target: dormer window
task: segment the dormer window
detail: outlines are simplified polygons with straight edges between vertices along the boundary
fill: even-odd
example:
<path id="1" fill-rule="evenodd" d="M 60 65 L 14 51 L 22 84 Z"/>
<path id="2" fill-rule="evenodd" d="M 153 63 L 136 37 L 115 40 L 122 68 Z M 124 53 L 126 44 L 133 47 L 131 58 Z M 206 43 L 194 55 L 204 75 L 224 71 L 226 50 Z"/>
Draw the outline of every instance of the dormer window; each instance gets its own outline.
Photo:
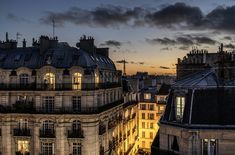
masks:
<path id="1" fill-rule="evenodd" d="M 46 73 L 44 76 L 44 85 L 45 89 L 55 89 L 55 75 L 52 73 Z"/>
<path id="2" fill-rule="evenodd" d="M 29 83 L 29 78 L 28 74 L 20 74 L 20 83 L 21 85 L 25 85 Z"/>
<path id="3" fill-rule="evenodd" d="M 151 99 L 151 94 L 149 93 L 145 93 L 144 95 L 144 99 L 148 100 Z"/>
<path id="4" fill-rule="evenodd" d="M 185 103 L 185 97 L 181 96 L 177 96 L 176 99 L 176 118 L 178 121 L 182 120 L 184 111 Z"/>
<path id="5" fill-rule="evenodd" d="M 73 76 L 73 89 L 76 90 L 80 90 L 81 89 L 82 75 L 83 74 L 76 72 L 78 73 L 74 73 Z"/>

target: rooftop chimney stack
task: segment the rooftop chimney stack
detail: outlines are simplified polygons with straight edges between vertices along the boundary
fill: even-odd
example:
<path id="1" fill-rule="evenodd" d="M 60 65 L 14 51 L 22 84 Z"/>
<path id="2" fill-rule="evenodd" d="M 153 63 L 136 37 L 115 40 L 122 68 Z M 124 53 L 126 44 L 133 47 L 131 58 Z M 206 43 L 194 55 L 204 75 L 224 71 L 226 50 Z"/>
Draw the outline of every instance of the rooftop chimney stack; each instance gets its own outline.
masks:
<path id="1" fill-rule="evenodd" d="M 23 44 L 23 48 L 26 48 L 26 41 L 24 37 L 22 44 Z"/>

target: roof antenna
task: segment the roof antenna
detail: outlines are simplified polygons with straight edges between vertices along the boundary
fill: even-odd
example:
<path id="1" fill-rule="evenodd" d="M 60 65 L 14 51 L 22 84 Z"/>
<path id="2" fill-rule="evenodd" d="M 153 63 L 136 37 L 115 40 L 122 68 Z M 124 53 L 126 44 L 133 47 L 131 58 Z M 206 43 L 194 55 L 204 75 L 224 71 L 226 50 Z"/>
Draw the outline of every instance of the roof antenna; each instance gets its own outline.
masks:
<path id="1" fill-rule="evenodd" d="M 53 26 L 53 39 L 55 36 L 55 23 L 54 16 L 52 20 Z"/>

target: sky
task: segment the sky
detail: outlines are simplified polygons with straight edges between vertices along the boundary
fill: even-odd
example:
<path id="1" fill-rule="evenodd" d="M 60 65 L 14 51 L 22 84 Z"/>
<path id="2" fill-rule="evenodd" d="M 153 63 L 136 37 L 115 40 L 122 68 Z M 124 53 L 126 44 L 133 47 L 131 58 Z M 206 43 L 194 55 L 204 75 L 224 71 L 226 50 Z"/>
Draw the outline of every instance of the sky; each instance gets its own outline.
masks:
<path id="1" fill-rule="evenodd" d="M 117 68 L 122 70 L 123 66 L 121 62 L 125 59 L 127 63 L 126 66 L 127 74 L 134 74 L 138 71 L 146 71 L 152 74 L 174 74 L 177 58 L 182 58 L 193 48 L 204 49 L 215 53 L 222 42 L 227 51 L 232 51 L 235 47 L 235 0 L 180 0 L 182 1 L 171 0 L 95 0 L 1 0 L 0 11 L 0 40 L 5 40 L 5 33 L 8 32 L 10 39 L 18 40 L 18 46 L 22 46 L 22 40 L 25 38 L 27 42 L 27 46 L 31 46 L 32 42 L 32 38 L 38 38 L 43 35 L 53 36 L 52 18 L 55 22 L 55 35 L 58 36 L 59 41 L 67 42 L 74 47 L 82 35 L 93 36 L 97 47 L 110 47 L 110 58 L 115 62 Z M 21 35 L 16 37 L 17 32 Z"/>

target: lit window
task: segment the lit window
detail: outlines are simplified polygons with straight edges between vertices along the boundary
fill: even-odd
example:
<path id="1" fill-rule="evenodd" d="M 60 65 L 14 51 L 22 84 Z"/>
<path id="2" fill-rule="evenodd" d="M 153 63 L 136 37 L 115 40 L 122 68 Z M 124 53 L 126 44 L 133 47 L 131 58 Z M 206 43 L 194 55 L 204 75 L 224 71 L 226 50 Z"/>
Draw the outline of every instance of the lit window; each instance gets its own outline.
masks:
<path id="1" fill-rule="evenodd" d="M 154 114 L 150 113 L 149 115 L 148 113 L 148 119 L 153 120 L 154 118 Z"/>
<path id="2" fill-rule="evenodd" d="M 55 75 L 52 73 L 46 73 L 44 76 L 44 81 L 45 89 L 55 89 Z"/>
<path id="3" fill-rule="evenodd" d="M 53 112 L 54 110 L 54 96 L 44 96 L 43 99 L 43 110 L 46 112 Z"/>
<path id="4" fill-rule="evenodd" d="M 146 132 L 142 131 L 142 138 L 145 138 L 145 133 Z"/>
<path id="5" fill-rule="evenodd" d="M 81 110 L 81 96 L 73 96 L 72 99 L 72 103 L 73 111 L 76 112 L 80 112 Z"/>
<path id="6" fill-rule="evenodd" d="M 145 93 L 144 95 L 144 99 L 148 100 L 151 99 L 151 94 L 149 93 Z"/>
<path id="7" fill-rule="evenodd" d="M 150 132 L 150 138 L 153 139 L 153 132 Z"/>
<path id="8" fill-rule="evenodd" d="M 142 119 L 145 119 L 145 113 L 142 113 Z"/>
<path id="9" fill-rule="evenodd" d="M 99 83 L 99 77 L 97 73 L 95 73 L 95 82 L 96 84 Z"/>
<path id="10" fill-rule="evenodd" d="M 185 104 L 185 97 L 176 97 L 176 118 L 177 120 L 181 120 L 183 117 L 184 108 Z"/>
<path id="11" fill-rule="evenodd" d="M 142 122 L 142 127 L 144 130 L 145 126 L 145 122 Z"/>
<path id="12" fill-rule="evenodd" d="M 45 155 L 53 155 L 54 153 L 54 143 L 46 142 L 47 143 L 42 143 L 42 154 Z"/>
<path id="13" fill-rule="evenodd" d="M 81 73 L 74 73 L 73 78 L 73 89 L 76 90 L 80 90 L 81 89 L 82 75 Z"/>
<path id="14" fill-rule="evenodd" d="M 29 141 L 25 140 L 18 140 L 17 143 L 18 148 L 17 146 L 18 150 L 18 153 L 23 154 L 28 154 L 29 152 Z"/>
<path id="15" fill-rule="evenodd" d="M 153 129 L 153 123 L 150 123 L 150 128 Z"/>
<path id="16" fill-rule="evenodd" d="M 162 111 L 164 111 L 164 106 L 160 106 L 159 110 Z"/>
<path id="17" fill-rule="evenodd" d="M 73 151 L 72 155 L 81 155 L 81 143 L 73 143 Z"/>
<path id="18" fill-rule="evenodd" d="M 146 105 L 144 104 L 140 104 L 141 111 L 142 110 L 146 110 Z"/>
<path id="19" fill-rule="evenodd" d="M 217 146 L 217 140 L 215 139 L 203 139 L 202 142 L 202 155 L 215 155 L 217 154 L 216 150 L 217 150 L 216 146 L 217 148 L 216 144 Z"/>
<path id="20" fill-rule="evenodd" d="M 149 105 L 149 110 L 154 110 L 154 105 Z"/>
<path id="21" fill-rule="evenodd" d="M 25 85 L 29 83 L 29 78 L 28 74 L 22 74 L 19 76 L 20 80 L 20 85 Z"/>

